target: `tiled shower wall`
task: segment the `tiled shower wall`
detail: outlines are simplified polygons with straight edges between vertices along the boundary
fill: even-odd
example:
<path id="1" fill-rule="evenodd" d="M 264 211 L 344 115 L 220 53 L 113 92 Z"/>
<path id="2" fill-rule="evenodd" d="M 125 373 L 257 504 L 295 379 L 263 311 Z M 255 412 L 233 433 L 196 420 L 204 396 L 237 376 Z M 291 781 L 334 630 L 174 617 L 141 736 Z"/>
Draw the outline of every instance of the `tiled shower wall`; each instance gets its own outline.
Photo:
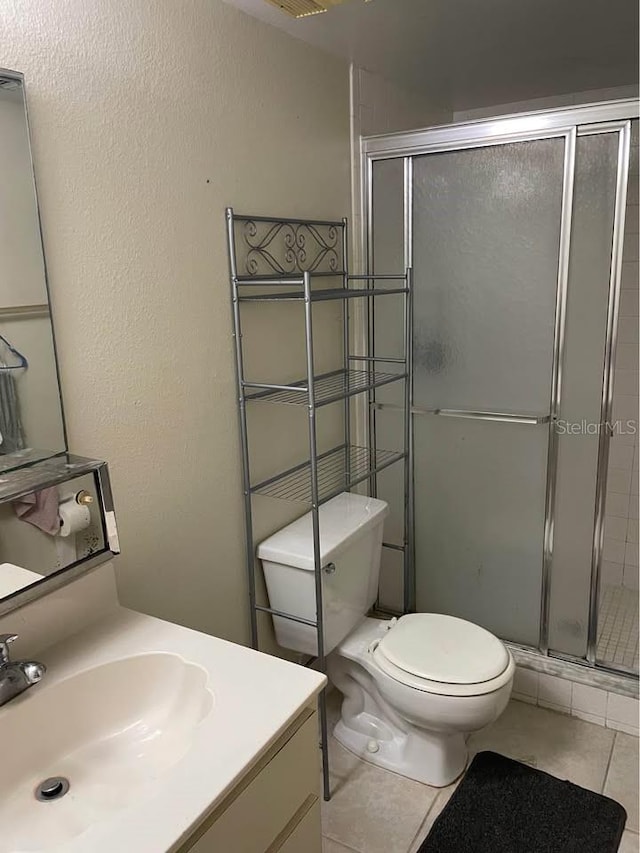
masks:
<path id="1" fill-rule="evenodd" d="M 632 123 L 632 142 L 628 193 L 627 200 L 617 352 L 615 366 L 613 419 L 620 422 L 619 433 L 613 437 L 610 447 L 609 468 L 607 488 L 605 534 L 602 570 L 602 585 L 638 589 L 639 498 L 638 479 L 639 452 L 638 415 L 639 399 L 638 395 L 639 371 L 638 357 L 639 325 L 638 297 L 639 293 L 639 249 L 638 232 L 639 222 L 638 189 L 638 121 Z"/>

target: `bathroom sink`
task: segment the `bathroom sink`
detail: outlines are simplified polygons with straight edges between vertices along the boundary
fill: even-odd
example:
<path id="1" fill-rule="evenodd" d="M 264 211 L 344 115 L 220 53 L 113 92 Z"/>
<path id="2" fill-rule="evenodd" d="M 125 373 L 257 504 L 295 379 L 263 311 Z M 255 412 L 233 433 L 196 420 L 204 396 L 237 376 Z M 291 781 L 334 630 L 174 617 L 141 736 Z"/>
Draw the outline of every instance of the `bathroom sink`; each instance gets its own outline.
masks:
<path id="1" fill-rule="evenodd" d="M 129 804 L 150 798 L 168 773 L 190 750 L 200 723 L 211 714 L 214 703 L 206 669 L 169 652 L 151 652 L 113 660 L 57 680 L 46 681 L 0 708 L 0 730 L 2 734 L 2 771 L 0 775 L 0 821 L 3 851 L 34 851 L 60 846 Z M 55 779 L 42 790 L 38 788 L 46 779 Z"/>
<path id="2" fill-rule="evenodd" d="M 48 669 L 42 681 L 0 707 L 0 853 L 112 853 L 119 850 L 138 853 L 181 853 L 202 823 L 315 698 L 327 680 L 321 674 L 231 642 L 123 608 L 118 604 L 112 568 L 107 565 L 31 605 L 33 612 L 19 619 L 8 613 L 0 631 L 19 633 L 14 655 L 43 662 Z"/>

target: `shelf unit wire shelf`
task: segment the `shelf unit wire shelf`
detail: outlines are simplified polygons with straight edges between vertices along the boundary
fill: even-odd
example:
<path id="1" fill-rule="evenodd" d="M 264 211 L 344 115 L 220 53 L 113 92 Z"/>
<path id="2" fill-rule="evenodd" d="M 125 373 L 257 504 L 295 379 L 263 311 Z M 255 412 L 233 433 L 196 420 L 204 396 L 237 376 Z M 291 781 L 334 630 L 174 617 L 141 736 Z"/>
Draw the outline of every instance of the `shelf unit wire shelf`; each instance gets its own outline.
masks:
<path id="1" fill-rule="evenodd" d="M 275 284 L 282 285 L 301 286 L 303 283 L 303 278 L 299 275 L 292 274 L 286 275 L 265 274 L 261 275 L 256 275 L 247 274 L 236 276 L 235 280 L 238 285 L 243 286 L 272 286 Z M 310 279 L 336 278 L 343 278 L 348 277 L 346 270 L 332 270 L 320 272 L 309 272 Z"/>
<path id="2" fill-rule="evenodd" d="M 341 369 L 317 376 L 314 381 L 314 403 L 319 407 L 402 380 L 406 379 L 407 372 L 395 373 L 352 369 L 348 370 Z M 287 405 L 308 405 L 308 394 L 307 379 L 292 383 L 289 387 L 246 394 L 245 400 L 261 401 Z M 250 388 L 259 385 L 260 383 L 244 382 L 244 388 Z"/>
<path id="3" fill-rule="evenodd" d="M 351 445 L 341 445 L 318 456 L 317 467 L 318 493 L 319 504 L 325 503 L 332 498 L 369 478 L 380 471 L 405 457 L 405 452 L 368 448 Z M 274 477 L 257 484 L 251 488 L 251 493 L 287 501 L 311 503 L 313 498 L 310 473 L 311 462 L 308 460 Z"/>
<path id="4" fill-rule="evenodd" d="M 264 286 L 283 285 L 299 286 L 303 285 L 304 279 L 300 274 L 284 274 L 280 275 L 274 274 L 251 274 L 237 275 L 233 278 L 238 286 Z M 345 270 L 337 269 L 318 272 L 307 272 L 310 279 L 317 279 L 337 277 L 345 278 L 347 282 L 361 282 L 365 283 L 379 281 L 406 281 L 405 275 L 391 274 L 349 275 Z M 365 294 L 372 295 L 372 293 Z"/>
<path id="5" fill-rule="evenodd" d="M 312 303 L 325 301 L 379 297 L 393 295 L 407 294 L 409 290 L 405 287 L 386 287 L 384 288 L 327 288 L 311 290 L 309 299 Z M 288 291 L 275 293 L 255 293 L 238 295 L 238 302 L 258 302 L 305 301 L 305 295 L 303 291 Z M 289 282 L 281 282 L 281 284 L 302 284 L 298 280 Z M 256 284 L 255 282 L 244 282 L 247 284 L 251 283 Z"/>

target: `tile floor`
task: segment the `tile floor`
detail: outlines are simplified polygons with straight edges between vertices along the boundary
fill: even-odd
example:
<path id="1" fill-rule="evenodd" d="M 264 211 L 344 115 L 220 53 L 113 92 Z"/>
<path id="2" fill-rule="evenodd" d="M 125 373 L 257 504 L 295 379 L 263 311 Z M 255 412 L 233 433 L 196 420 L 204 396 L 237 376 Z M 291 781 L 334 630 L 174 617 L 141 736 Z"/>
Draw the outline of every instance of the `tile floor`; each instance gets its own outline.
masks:
<path id="1" fill-rule="evenodd" d="M 639 606 L 638 591 L 624 587 L 607 585 L 604 589 L 601 596 L 598 620 L 599 624 L 597 654 L 599 660 L 632 668 L 637 670 L 639 663 Z"/>
<path id="2" fill-rule="evenodd" d="M 489 748 L 619 800 L 627 810 L 628 820 L 619 853 L 640 853 L 638 791 L 638 738 L 545 709 L 513 700 L 501 718 L 491 727 L 470 738 L 471 753 Z M 434 789 L 365 763 L 344 749 L 332 738 L 330 748 L 332 800 L 323 804 L 323 853 L 415 853 L 455 788 L 456 783 L 444 789 Z M 329 698 L 330 726 L 339 715 L 339 696 L 335 691 Z"/>

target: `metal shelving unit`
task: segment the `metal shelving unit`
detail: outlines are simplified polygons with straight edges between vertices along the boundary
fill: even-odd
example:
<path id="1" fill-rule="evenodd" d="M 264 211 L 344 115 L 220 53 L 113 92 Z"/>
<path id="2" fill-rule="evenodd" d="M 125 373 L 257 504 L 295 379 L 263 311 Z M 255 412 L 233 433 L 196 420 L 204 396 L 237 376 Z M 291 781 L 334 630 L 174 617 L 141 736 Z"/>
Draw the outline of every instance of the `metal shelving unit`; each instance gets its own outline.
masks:
<path id="1" fill-rule="evenodd" d="M 259 649 L 258 613 L 263 612 L 315 627 L 317 634 L 317 657 L 308 662 L 324 672 L 326 668 L 323 622 L 323 567 L 321 562 L 319 509 L 323 503 L 361 483 L 367 483 L 370 494 L 377 495 L 377 473 L 400 461 L 404 466 L 404 532 L 402 545 L 385 543 L 386 547 L 403 552 L 405 584 L 412 576 L 413 542 L 412 515 L 411 368 L 411 269 L 396 275 L 349 275 L 348 270 L 348 220 L 334 221 L 289 219 L 240 215 L 228 207 L 226 213 L 242 456 L 247 571 L 249 590 L 252 647 Z M 316 620 L 312 621 L 278 611 L 257 601 L 253 497 L 257 495 L 307 504 L 311 506 L 315 564 Z M 304 310 L 305 376 L 290 383 L 253 381 L 246 377 L 242 325 L 243 303 L 299 302 Z M 308 458 L 257 483 L 251 477 L 247 407 L 261 403 L 308 408 Z M 342 365 L 331 372 L 315 374 L 313 339 L 313 303 L 340 300 L 342 304 Z M 394 383 L 403 383 L 403 415 L 402 448 L 386 451 L 376 446 L 376 389 Z M 377 356 L 373 315 L 373 301 L 390 296 L 403 297 L 403 356 Z M 319 450 L 316 415 L 318 408 L 342 403 L 343 442 L 325 450 Z M 351 353 L 350 306 L 353 300 L 365 300 L 366 326 L 363 330 L 367 351 L 365 355 Z M 366 395 L 368 414 L 363 447 L 352 444 L 351 401 L 357 395 Z M 324 690 L 319 699 L 324 798 L 330 799 L 326 699 Z"/>

